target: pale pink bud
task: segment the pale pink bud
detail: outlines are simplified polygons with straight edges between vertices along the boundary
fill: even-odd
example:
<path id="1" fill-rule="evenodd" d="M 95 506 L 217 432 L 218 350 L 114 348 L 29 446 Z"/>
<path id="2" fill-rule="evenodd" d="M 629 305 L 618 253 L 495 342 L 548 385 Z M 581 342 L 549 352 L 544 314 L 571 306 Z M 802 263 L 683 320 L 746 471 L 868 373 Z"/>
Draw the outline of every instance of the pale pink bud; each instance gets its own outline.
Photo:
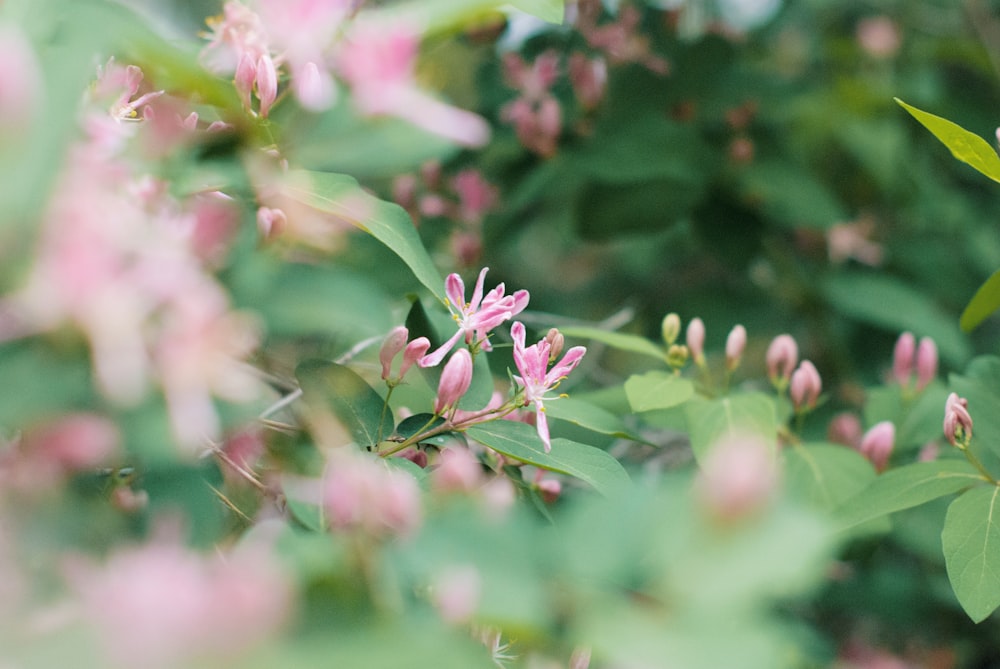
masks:
<path id="1" fill-rule="evenodd" d="M 955 393 L 951 393 L 946 400 L 943 428 L 944 434 L 948 441 L 954 446 L 968 443 L 972 435 L 973 423 L 968 408 L 968 400 L 960 397 Z"/>
<path id="2" fill-rule="evenodd" d="M 591 648 L 582 647 L 574 650 L 570 658 L 568 669 L 589 669 L 591 658 Z"/>
<path id="3" fill-rule="evenodd" d="M 544 502 L 548 504 L 552 504 L 556 502 L 560 496 L 562 491 L 561 481 L 554 479 L 546 478 L 537 482 L 536 486 Z"/>
<path id="4" fill-rule="evenodd" d="M 34 454 L 63 471 L 70 472 L 98 466 L 107 460 L 119 448 L 120 436 L 117 426 L 108 419 L 94 414 L 79 413 L 65 416 L 40 428 L 27 431 L 23 437 L 23 446 Z"/>
<path id="5" fill-rule="evenodd" d="M 315 112 L 322 111 L 331 107 L 335 101 L 337 96 L 333 81 L 328 72 L 320 70 L 315 62 L 307 62 L 293 73 L 291 85 L 297 99 L 304 108 Z"/>
<path id="6" fill-rule="evenodd" d="M 852 413 L 847 412 L 843 412 L 836 415 L 830 422 L 828 426 L 827 435 L 829 441 L 856 448 L 860 445 L 862 434 L 862 427 L 860 419 Z"/>
<path id="7" fill-rule="evenodd" d="M 43 79 L 39 65 L 32 46 L 20 30 L 12 26 L 0 26 L 0 134 L 8 135 L 24 129 L 37 115 L 41 95 Z"/>
<path id="8" fill-rule="evenodd" d="M 725 351 L 726 353 L 726 366 L 730 371 L 734 370 L 738 367 L 746 346 L 747 340 L 747 332 L 743 325 L 736 325 L 730 332 L 727 338 Z"/>
<path id="9" fill-rule="evenodd" d="M 920 340 L 916 355 L 917 380 L 916 387 L 917 392 L 922 390 L 936 378 L 938 366 L 938 352 L 934 340 L 928 337 L 925 337 Z"/>
<path id="10" fill-rule="evenodd" d="M 856 37 L 861 48 L 870 55 L 876 58 L 890 58 L 896 54 L 901 44 L 901 36 L 897 24 L 889 16 L 876 16 L 863 19 L 857 24 Z"/>
<path id="11" fill-rule="evenodd" d="M 895 425 L 890 421 L 882 421 L 871 427 L 862 437 L 859 450 L 874 466 L 878 472 L 882 472 L 886 467 L 894 446 L 895 436 Z"/>
<path id="12" fill-rule="evenodd" d="M 410 368 L 422 358 L 430 348 L 431 344 L 428 338 L 424 337 L 420 337 L 408 343 L 405 349 L 399 373 L 399 379 L 402 379 Z"/>
<path id="13" fill-rule="evenodd" d="M 698 365 L 704 363 L 704 343 L 706 334 L 704 324 L 701 319 L 696 317 L 690 321 L 686 331 L 686 343 L 692 357 Z"/>
<path id="14" fill-rule="evenodd" d="M 589 59 L 583 54 L 578 52 L 571 55 L 568 62 L 569 76 L 575 94 L 583 109 L 592 109 L 598 105 L 604 96 L 607 80 L 607 67 L 605 61 L 601 58 Z"/>
<path id="15" fill-rule="evenodd" d="M 454 407 L 469 388 L 473 373 L 473 362 L 468 349 L 462 348 L 452 355 L 442 371 L 434 410 L 435 414 L 441 415 L 448 409 Z"/>
<path id="16" fill-rule="evenodd" d="M 916 346 L 914 335 L 909 332 L 905 332 L 900 335 L 894 347 L 893 366 L 893 378 L 900 386 L 907 387 L 910 382 L 913 369 L 914 358 Z"/>
<path id="17" fill-rule="evenodd" d="M 798 362 L 798 348 L 795 340 L 790 334 L 781 334 L 773 339 L 766 352 L 766 363 L 770 379 L 774 382 L 788 382 Z"/>
<path id="18" fill-rule="evenodd" d="M 448 448 L 441 451 L 438 465 L 431 474 L 431 484 L 435 490 L 445 492 L 462 492 L 467 493 L 474 490 L 480 485 L 482 476 L 482 468 L 480 462 L 472 452 L 465 448 Z"/>
<path id="19" fill-rule="evenodd" d="M 276 69 L 273 61 L 270 56 L 265 54 L 258 60 L 256 70 L 256 81 L 257 95 L 260 101 L 259 112 L 261 117 L 266 118 L 277 97 L 278 82 Z"/>
<path id="20" fill-rule="evenodd" d="M 459 624 L 467 622 L 475 613 L 479 603 L 482 587 L 482 579 L 476 567 L 469 565 L 455 567 L 448 567 L 446 572 L 437 579 L 432 591 L 432 598 L 443 620 L 450 624 Z"/>
<path id="21" fill-rule="evenodd" d="M 560 357 L 565 345 L 565 339 L 561 332 L 555 328 L 551 328 L 546 335 L 544 339 L 548 343 L 550 348 L 549 353 L 549 362 L 551 363 Z"/>
<path id="22" fill-rule="evenodd" d="M 400 353 L 406 346 L 408 335 L 408 329 L 404 326 L 398 326 L 391 331 L 384 340 L 379 352 L 379 359 L 382 370 L 381 379 L 388 380 L 391 375 L 391 371 L 392 363 L 396 355 Z"/>
<path id="23" fill-rule="evenodd" d="M 267 239 L 281 233 L 287 225 L 287 217 L 283 210 L 274 208 L 260 207 L 257 212 L 257 218 L 258 230 L 263 237 Z"/>
<path id="24" fill-rule="evenodd" d="M 713 446 L 706 457 L 695 484 L 695 493 L 711 516 L 722 521 L 735 521 L 752 514 L 766 504 L 776 490 L 778 483 L 778 468 L 772 451 L 762 439 L 754 435 L 728 434 Z"/>
<path id="25" fill-rule="evenodd" d="M 111 505 L 116 509 L 125 513 L 136 513 L 148 506 L 149 498 L 148 492 L 144 490 L 136 491 L 126 486 L 118 486 L 112 492 L 110 498 Z"/>
<path id="26" fill-rule="evenodd" d="M 796 411 L 814 408 L 822 389 L 821 377 L 813 364 L 807 360 L 803 360 L 796 371 L 792 374 L 790 388 L 790 395 Z"/>
<path id="27" fill-rule="evenodd" d="M 237 66 L 234 77 L 234 85 L 241 101 L 246 109 L 252 109 L 252 102 L 251 97 L 256 77 L 256 63 L 249 54 L 244 53 L 241 57 Z"/>

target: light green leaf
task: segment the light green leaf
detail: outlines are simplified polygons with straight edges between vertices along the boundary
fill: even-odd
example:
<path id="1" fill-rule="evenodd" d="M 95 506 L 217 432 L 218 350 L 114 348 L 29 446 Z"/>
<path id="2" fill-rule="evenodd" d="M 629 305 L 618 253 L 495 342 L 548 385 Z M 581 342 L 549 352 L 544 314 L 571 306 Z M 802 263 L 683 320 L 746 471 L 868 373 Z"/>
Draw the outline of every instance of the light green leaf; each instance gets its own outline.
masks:
<path id="1" fill-rule="evenodd" d="M 625 389 L 632 411 L 637 413 L 654 410 L 674 407 L 690 400 L 694 395 L 694 387 L 691 381 L 665 371 L 654 370 L 640 375 L 633 375 L 624 384 Z"/>
<path id="2" fill-rule="evenodd" d="M 417 279 L 437 297 L 443 299 L 444 282 L 424 247 L 409 215 L 398 205 L 378 199 L 364 191 L 353 178 L 345 175 L 300 170 L 290 173 L 289 182 L 285 187 L 288 194 L 309 206 L 355 226 L 372 235 L 398 255 L 413 272 Z"/>
<path id="3" fill-rule="evenodd" d="M 963 494 L 949 506 L 942 532 L 942 546 L 949 578 L 958 601 L 972 620 L 977 623 L 989 616 L 1000 604 L 1000 507 L 1000 486 L 980 486 Z"/>
<path id="4" fill-rule="evenodd" d="M 621 419 L 614 414 L 589 402 L 572 397 L 568 397 L 546 404 L 547 417 L 566 421 L 597 433 L 624 438 L 634 439 L 635 437 L 629 433 Z"/>
<path id="5" fill-rule="evenodd" d="M 774 402 L 772 398 L 761 393 L 747 393 L 711 400 L 691 401 L 684 405 L 684 411 L 687 419 L 693 451 L 696 459 L 702 459 L 716 441 L 728 434 L 752 434 L 762 437 L 769 447 L 775 448 L 777 436 L 777 423 Z"/>
<path id="6" fill-rule="evenodd" d="M 587 339 L 603 343 L 617 349 L 641 354 L 656 358 L 661 361 L 665 361 L 665 350 L 645 338 L 629 334 L 609 331 L 588 327 L 563 327 L 559 330 L 566 336 Z"/>
<path id="7" fill-rule="evenodd" d="M 394 431 L 394 423 L 392 413 L 378 394 L 367 382 L 352 370 L 337 363 L 319 360 L 302 362 L 296 370 L 296 376 L 302 388 L 304 399 L 310 410 L 309 419 L 314 429 L 321 434 L 333 415 L 348 430 L 358 445 L 363 448 L 373 447 Z"/>
<path id="8" fill-rule="evenodd" d="M 967 333 L 975 328 L 1000 307 L 1000 269 L 991 275 L 980 287 L 965 308 L 960 319 L 960 328 Z"/>
<path id="9" fill-rule="evenodd" d="M 895 101 L 905 109 L 949 148 L 953 156 L 960 161 L 966 163 L 992 180 L 1000 182 L 1000 157 L 991 145 L 984 139 L 943 118 L 918 109 L 896 98 Z"/>
<path id="10" fill-rule="evenodd" d="M 956 325 L 953 318 L 919 290 L 891 277 L 867 273 L 849 272 L 830 277 L 821 284 L 822 291 L 828 302 L 838 310 L 863 322 L 882 327 L 894 333 L 909 330 L 923 336 L 932 337 L 938 345 L 941 355 L 955 365 L 963 364 L 971 354 L 971 347 L 967 338 Z"/>
<path id="11" fill-rule="evenodd" d="M 944 459 L 931 462 L 920 462 L 892 469 L 879 476 L 866 488 L 835 511 L 835 517 L 841 527 L 845 529 L 884 515 L 923 504 L 943 496 L 955 493 L 984 481 L 981 475 L 965 460 L 953 459 Z"/>
<path id="12" fill-rule="evenodd" d="M 877 476 L 869 461 L 853 449 L 840 445 L 820 443 L 802 445 L 794 445 L 784 451 L 784 468 L 786 485 L 797 497 L 824 511 L 831 511 L 866 487 Z"/>
<path id="13" fill-rule="evenodd" d="M 467 436 L 505 455 L 542 468 L 574 476 L 588 483 L 604 496 L 614 496 L 630 485 L 628 474 L 617 460 L 601 449 L 564 439 L 553 439 L 550 452 L 546 453 L 542 442 L 534 428 L 524 423 L 502 420 L 497 420 L 471 427 L 466 430 Z"/>
<path id="14" fill-rule="evenodd" d="M 509 0 L 510 4 L 520 10 L 535 16 L 550 23 L 558 24 L 562 22 L 564 17 L 564 0 Z"/>

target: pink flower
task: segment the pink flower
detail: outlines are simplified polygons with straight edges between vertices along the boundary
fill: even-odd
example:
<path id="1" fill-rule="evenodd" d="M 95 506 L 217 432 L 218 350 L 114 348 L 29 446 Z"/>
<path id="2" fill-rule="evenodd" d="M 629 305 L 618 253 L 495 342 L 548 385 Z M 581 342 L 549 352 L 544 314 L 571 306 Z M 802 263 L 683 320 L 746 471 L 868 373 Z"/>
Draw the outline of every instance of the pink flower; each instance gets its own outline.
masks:
<path id="1" fill-rule="evenodd" d="M 586 352 L 586 348 L 581 346 L 573 347 L 549 370 L 548 366 L 550 361 L 550 344 L 544 339 L 525 349 L 525 329 L 523 323 L 515 322 L 511 329 L 511 335 L 514 341 L 514 360 L 520 375 L 514 377 L 515 381 L 522 385 L 524 390 L 524 405 L 535 404 L 537 418 L 537 431 L 545 446 L 546 453 L 551 449 L 551 445 L 545 412 L 544 403 L 546 393 L 557 388 L 561 381 L 568 376 L 580 361 Z"/>
<path id="2" fill-rule="evenodd" d="M 759 436 L 730 433 L 721 438 L 710 450 L 695 481 L 695 493 L 705 509 L 716 519 L 722 522 L 738 521 L 752 515 L 766 505 L 778 488 L 779 480 L 779 471 L 771 448 Z"/>
<path id="3" fill-rule="evenodd" d="M 41 101 L 43 90 L 41 69 L 31 44 L 19 28 L 13 25 L 0 25 L 0 133 L 5 139 L 25 130 L 38 115 L 38 107 Z"/>
<path id="4" fill-rule="evenodd" d="M 486 351 L 493 349 L 487 336 L 491 330 L 523 311 L 530 299 L 527 290 L 520 290 L 511 295 L 505 295 L 505 286 L 501 283 L 483 297 L 484 280 L 489 268 L 483 268 L 480 273 L 470 302 L 465 302 L 465 286 L 460 276 L 454 273 L 449 275 L 446 280 L 447 305 L 460 328 L 453 336 L 434 352 L 423 357 L 419 362 L 421 367 L 430 367 L 439 364 L 445 356 L 458 342 L 464 335 L 465 344 Z"/>
<path id="5" fill-rule="evenodd" d="M 968 409 L 968 400 L 960 397 L 955 393 L 951 393 L 946 400 L 943 430 L 948 441 L 954 446 L 967 445 L 972 436 L 973 422 Z"/>

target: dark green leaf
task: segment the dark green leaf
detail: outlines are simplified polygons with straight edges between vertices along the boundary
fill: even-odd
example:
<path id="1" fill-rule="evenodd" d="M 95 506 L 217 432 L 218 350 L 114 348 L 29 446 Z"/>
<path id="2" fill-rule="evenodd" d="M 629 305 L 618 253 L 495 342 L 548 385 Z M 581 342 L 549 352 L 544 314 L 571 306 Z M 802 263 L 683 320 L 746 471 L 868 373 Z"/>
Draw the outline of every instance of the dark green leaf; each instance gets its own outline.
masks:
<path id="1" fill-rule="evenodd" d="M 627 430 L 622 420 L 614 414 L 589 402 L 572 397 L 568 397 L 546 404 L 547 417 L 566 421 L 595 432 L 623 438 L 634 438 Z"/>
<path id="2" fill-rule="evenodd" d="M 1000 604 L 1000 505 L 1000 487 L 991 485 L 974 488 L 962 495 L 949 506 L 942 532 L 942 544 L 948 575 L 957 598 L 965 611 L 974 622 L 980 622 L 989 616 Z"/>
<path id="3" fill-rule="evenodd" d="M 872 465 L 855 450 L 841 445 L 815 443 L 802 445 L 794 445 L 784 450 L 785 474 L 786 484 L 798 497 L 825 511 L 831 511 L 858 493 L 874 480 L 876 475 Z"/>
<path id="4" fill-rule="evenodd" d="M 314 360 L 301 363 L 296 371 L 309 411 L 309 419 L 319 439 L 334 416 L 348 430 L 358 445 L 363 448 L 375 447 L 382 439 L 392 434 L 394 427 L 392 413 L 378 394 L 367 382 L 348 367 L 332 362 Z"/>
<path id="5" fill-rule="evenodd" d="M 898 511 L 920 505 L 943 496 L 955 493 L 985 481 L 982 477 L 966 460 L 952 459 L 943 459 L 937 461 L 916 463 L 889 470 L 876 478 L 871 484 L 835 511 L 835 516 L 842 528 L 846 528 Z"/>
<path id="6" fill-rule="evenodd" d="M 596 328 L 571 326 L 559 329 L 566 337 L 574 337 L 597 341 L 617 349 L 623 350 L 653 357 L 661 361 L 665 360 L 665 351 L 661 348 L 646 338 L 630 334 L 604 330 Z"/>
<path id="7" fill-rule="evenodd" d="M 770 448 L 776 448 L 777 426 L 774 400 L 770 397 L 760 393 L 747 393 L 711 400 L 702 400 L 690 401 L 683 406 L 688 423 L 693 453 L 699 461 L 719 439 L 730 434 L 746 434 L 760 436 Z"/>
<path id="8" fill-rule="evenodd" d="M 991 275 L 980 287 L 965 308 L 960 319 L 960 328 L 967 333 L 975 328 L 1000 307 L 1000 269 Z"/>
<path id="9" fill-rule="evenodd" d="M 551 451 L 546 453 L 542 442 L 534 428 L 524 423 L 504 420 L 497 420 L 467 428 L 466 434 L 471 438 L 509 457 L 549 470 L 572 475 L 586 482 L 606 496 L 616 495 L 630 483 L 628 475 L 617 460 L 600 449 L 564 439 L 553 439 Z"/>

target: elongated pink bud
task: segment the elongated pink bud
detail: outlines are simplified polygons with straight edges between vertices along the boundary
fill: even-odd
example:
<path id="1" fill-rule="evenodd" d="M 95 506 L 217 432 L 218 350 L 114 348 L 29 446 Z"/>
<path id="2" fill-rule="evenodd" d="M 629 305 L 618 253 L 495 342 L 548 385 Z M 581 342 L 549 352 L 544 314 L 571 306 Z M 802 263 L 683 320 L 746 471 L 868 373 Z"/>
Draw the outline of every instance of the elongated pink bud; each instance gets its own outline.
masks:
<path id="1" fill-rule="evenodd" d="M 902 386 L 907 387 L 910 382 L 913 370 L 913 365 L 916 346 L 914 335 L 909 332 L 903 332 L 897 340 L 894 350 L 893 375 L 894 380 Z"/>
<path id="2" fill-rule="evenodd" d="M 895 425 L 890 421 L 882 421 L 871 427 L 862 437 L 859 450 L 874 466 L 878 472 L 882 472 L 886 467 L 894 447 L 895 435 Z"/>
<path id="3" fill-rule="evenodd" d="M 383 380 L 389 380 L 391 373 L 391 367 L 394 359 L 406 346 L 408 335 L 408 329 L 404 326 L 398 326 L 391 331 L 386 337 L 379 352 L 379 360 L 381 364 Z"/>
<path id="4" fill-rule="evenodd" d="M 781 334 L 773 339 L 766 352 L 766 361 L 769 377 L 773 383 L 787 384 L 790 379 L 798 361 L 798 347 L 794 338 L 788 334 Z"/>
<path id="5" fill-rule="evenodd" d="M 728 370 L 732 371 L 736 369 L 739 365 L 747 343 L 747 333 L 745 327 L 741 325 L 736 325 L 730 332 L 727 337 L 726 348 L 726 365 Z"/>
<path id="6" fill-rule="evenodd" d="M 453 354 L 443 369 L 441 374 L 437 396 L 434 409 L 435 414 L 441 415 L 448 409 L 454 407 L 469 388 L 473 372 L 473 363 L 471 355 L 467 349 L 463 348 Z"/>
<path id="7" fill-rule="evenodd" d="M 704 353 L 705 329 L 704 323 L 701 319 L 696 317 L 689 322 L 686 332 L 686 340 L 687 346 L 692 357 L 696 364 L 700 365 L 704 363 Z"/>
<path id="8" fill-rule="evenodd" d="M 261 117 L 266 118 L 277 97 L 278 82 L 276 69 L 273 61 L 270 56 L 265 54 L 258 60 L 256 70 L 256 83 L 257 95 L 260 101 L 259 112 Z"/>
<path id="9" fill-rule="evenodd" d="M 402 362 L 400 367 L 399 376 L 400 381 L 404 377 L 408 370 L 424 356 L 429 349 L 431 344 L 428 338 L 424 337 L 420 337 L 408 343 L 405 348 Z"/>
<path id="10" fill-rule="evenodd" d="M 917 374 L 916 391 L 919 392 L 925 388 L 936 377 L 938 368 L 938 351 L 934 340 L 928 337 L 925 337 L 920 340 L 916 355 L 916 364 Z"/>
<path id="11" fill-rule="evenodd" d="M 792 374 L 790 388 L 790 395 L 796 411 L 800 411 L 814 408 L 822 389 L 821 377 L 813 364 L 807 360 L 803 360 L 796 371 Z"/>
<path id="12" fill-rule="evenodd" d="M 838 414 L 830 421 L 827 431 L 827 437 L 830 442 L 842 444 L 854 448 L 858 448 L 862 437 L 862 426 L 859 418 L 851 412 L 843 412 Z"/>
<path id="13" fill-rule="evenodd" d="M 943 428 L 944 434 L 948 441 L 954 446 L 964 446 L 968 444 L 972 436 L 973 423 L 969 412 L 967 399 L 959 397 L 956 393 L 951 393 L 946 400 Z"/>

